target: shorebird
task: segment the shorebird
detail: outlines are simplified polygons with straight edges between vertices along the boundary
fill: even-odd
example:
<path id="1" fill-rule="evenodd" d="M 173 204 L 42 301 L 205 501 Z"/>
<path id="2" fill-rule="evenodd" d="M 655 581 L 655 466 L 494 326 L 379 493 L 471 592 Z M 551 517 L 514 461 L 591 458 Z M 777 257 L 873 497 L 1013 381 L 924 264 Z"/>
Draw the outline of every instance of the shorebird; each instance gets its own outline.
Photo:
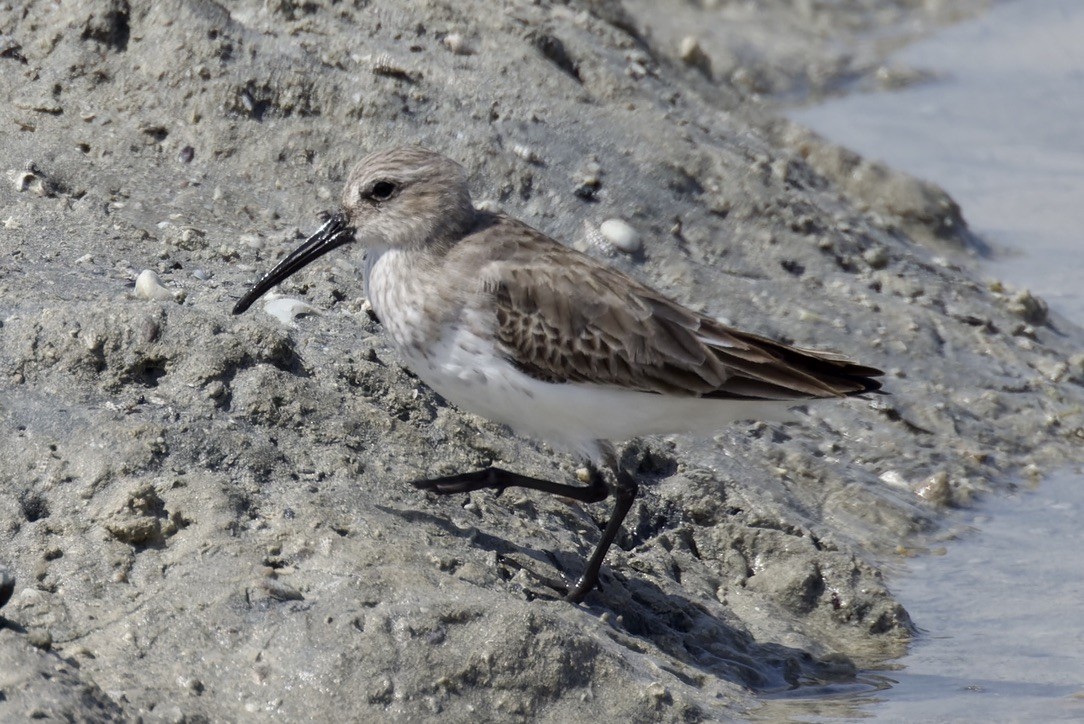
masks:
<path id="1" fill-rule="evenodd" d="M 262 294 L 322 255 L 347 244 L 364 253 L 364 283 L 372 308 L 406 365 L 439 394 L 458 407 L 575 451 L 585 458 L 589 475 L 584 485 L 557 483 L 493 467 L 439 478 L 413 481 L 414 487 L 444 495 L 516 486 L 595 504 L 614 494 L 614 508 L 580 578 L 563 592 L 567 601 L 579 603 L 598 585 L 601 565 L 638 493 L 638 482 L 619 462 L 613 443 L 650 434 L 710 433 L 738 420 L 771 419 L 800 401 L 851 396 L 878 390 L 881 371 L 833 354 L 794 347 L 732 327 L 687 308 L 629 276 L 564 245 L 515 218 L 474 208 L 463 166 L 437 153 L 414 146 L 368 154 L 350 172 L 339 210 L 318 231 L 259 280 L 232 310 L 240 315 Z"/>

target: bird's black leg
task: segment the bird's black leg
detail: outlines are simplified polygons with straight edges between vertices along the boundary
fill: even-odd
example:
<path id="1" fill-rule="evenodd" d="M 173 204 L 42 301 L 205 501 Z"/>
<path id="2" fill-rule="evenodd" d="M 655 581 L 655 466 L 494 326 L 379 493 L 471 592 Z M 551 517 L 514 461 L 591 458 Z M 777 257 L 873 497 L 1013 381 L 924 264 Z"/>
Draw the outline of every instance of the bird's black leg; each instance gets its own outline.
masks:
<path id="1" fill-rule="evenodd" d="M 492 467 L 477 471 L 438 478 L 412 481 L 412 485 L 420 489 L 443 495 L 463 493 L 484 489 L 493 489 L 499 494 L 509 487 L 518 487 L 562 496 L 586 503 L 600 502 L 609 496 L 610 491 L 601 472 L 593 466 L 589 466 L 590 482 L 584 486 L 561 484 Z M 582 575 L 564 597 L 567 602 L 579 603 L 598 585 L 600 570 L 605 557 L 617 536 L 638 492 L 638 485 L 634 478 L 615 461 L 611 453 L 607 456 L 616 478 L 614 508 L 599 541 L 589 559 Z"/>
<path id="2" fill-rule="evenodd" d="M 585 570 L 575 585 L 565 596 L 565 600 L 574 603 L 579 603 L 598 585 L 601 566 L 608 551 L 620 530 L 624 520 L 632 506 L 638 491 L 638 483 L 623 468 L 615 467 L 617 484 L 615 490 L 615 504 L 609 520 L 596 547 L 589 559 Z"/>
<path id="3" fill-rule="evenodd" d="M 462 493 L 489 488 L 501 493 L 508 487 L 519 487 L 570 498 L 585 503 L 599 502 L 608 497 L 609 491 L 602 474 L 593 466 L 589 466 L 590 482 L 585 486 L 579 486 L 556 483 L 546 480 L 518 474 L 498 468 L 492 467 L 477 471 L 438 478 L 412 481 L 413 487 L 444 495 Z"/>

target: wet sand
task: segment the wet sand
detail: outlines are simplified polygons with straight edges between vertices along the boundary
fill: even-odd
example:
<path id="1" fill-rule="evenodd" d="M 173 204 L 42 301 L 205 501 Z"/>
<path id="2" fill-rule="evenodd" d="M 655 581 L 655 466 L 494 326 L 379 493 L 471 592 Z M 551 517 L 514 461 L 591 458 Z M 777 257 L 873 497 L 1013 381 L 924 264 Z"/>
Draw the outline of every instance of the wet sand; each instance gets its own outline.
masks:
<path id="1" fill-rule="evenodd" d="M 974 268 L 974 239 L 942 190 L 854 156 L 781 119 L 772 96 L 802 84 L 749 85 L 760 69 L 799 78 L 832 44 L 812 44 L 801 56 L 765 49 L 726 65 L 705 32 L 700 57 L 666 35 L 690 6 L 621 10 L 599 3 L 513 5 L 502 15 L 483 3 L 396 5 L 179 1 L 137 10 L 118 0 L 1 10 L 6 182 L 0 187 L 5 255 L 0 265 L 0 559 L 16 580 L 0 634 L 0 718 L 46 715 L 125 719 L 363 718 L 699 720 L 746 712 L 759 694 L 816 681 L 839 681 L 903 651 L 915 629 L 881 577 L 886 560 L 939 534 L 946 507 L 966 504 L 1024 465 L 1043 471 L 1076 455 L 1084 372 L 1067 364 L 1081 346 L 1078 328 L 1051 324 L 1040 299 L 988 286 Z M 228 309 L 251 281 L 317 225 L 317 212 L 334 206 L 348 166 L 367 150 L 413 142 L 439 149 L 471 168 L 474 194 L 722 319 L 803 346 L 839 350 L 886 369 L 891 397 L 806 408 L 794 423 L 736 425 L 713 440 L 646 440 L 627 448 L 647 486 L 603 572 L 604 589 L 578 608 L 549 598 L 543 579 L 575 574 L 607 511 L 528 494 L 426 499 L 404 481 L 496 463 L 553 479 L 573 475 L 574 459 L 451 408 L 402 368 L 366 310 L 357 265 L 347 256 L 326 259 L 281 289 L 320 311 L 285 323 L 266 313 L 233 318 Z M 899 4 L 894 15 L 869 11 L 869 28 L 930 27 L 953 18 Z M 621 217 L 642 233 L 643 252 L 629 256 L 599 242 L 599 225 Z M 873 63 L 828 67 L 824 90 L 878 75 Z M 136 277 L 149 268 L 160 278 L 165 299 L 136 294 Z M 706 7 L 687 16 L 707 28 L 729 9 Z M 790 14 L 760 16 L 764 37 Z"/>

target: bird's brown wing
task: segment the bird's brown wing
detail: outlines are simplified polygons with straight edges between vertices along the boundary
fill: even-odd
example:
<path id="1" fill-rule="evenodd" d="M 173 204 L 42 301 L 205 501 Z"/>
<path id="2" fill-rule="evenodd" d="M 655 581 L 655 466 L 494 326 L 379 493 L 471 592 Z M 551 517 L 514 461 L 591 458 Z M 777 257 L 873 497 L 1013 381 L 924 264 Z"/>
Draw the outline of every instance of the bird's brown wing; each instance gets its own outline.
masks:
<path id="1" fill-rule="evenodd" d="M 838 355 L 801 349 L 732 328 L 688 309 L 618 271 L 558 243 L 531 228 L 503 217 L 485 232 L 487 250 L 501 249 L 497 259 L 479 265 L 478 272 L 488 304 L 495 308 L 498 347 L 517 368 L 535 378 L 552 382 L 589 382 L 645 392 L 726 399 L 785 400 L 847 396 L 877 390 L 879 370 L 854 363 Z M 516 240 L 492 243 L 498 238 Z"/>

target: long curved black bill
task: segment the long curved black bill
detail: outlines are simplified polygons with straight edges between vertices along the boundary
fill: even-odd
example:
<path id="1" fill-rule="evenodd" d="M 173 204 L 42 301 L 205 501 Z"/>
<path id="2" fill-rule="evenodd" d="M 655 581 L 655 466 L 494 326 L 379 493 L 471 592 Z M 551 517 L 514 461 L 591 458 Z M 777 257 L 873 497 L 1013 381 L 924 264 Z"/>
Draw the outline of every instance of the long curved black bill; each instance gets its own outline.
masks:
<path id="1" fill-rule="evenodd" d="M 238 315 L 246 311 L 256 300 L 273 287 L 322 255 L 353 240 L 355 230 L 347 224 L 345 215 L 341 212 L 336 212 L 330 216 L 326 222 L 298 248 L 263 276 L 234 306 L 232 313 Z"/>

